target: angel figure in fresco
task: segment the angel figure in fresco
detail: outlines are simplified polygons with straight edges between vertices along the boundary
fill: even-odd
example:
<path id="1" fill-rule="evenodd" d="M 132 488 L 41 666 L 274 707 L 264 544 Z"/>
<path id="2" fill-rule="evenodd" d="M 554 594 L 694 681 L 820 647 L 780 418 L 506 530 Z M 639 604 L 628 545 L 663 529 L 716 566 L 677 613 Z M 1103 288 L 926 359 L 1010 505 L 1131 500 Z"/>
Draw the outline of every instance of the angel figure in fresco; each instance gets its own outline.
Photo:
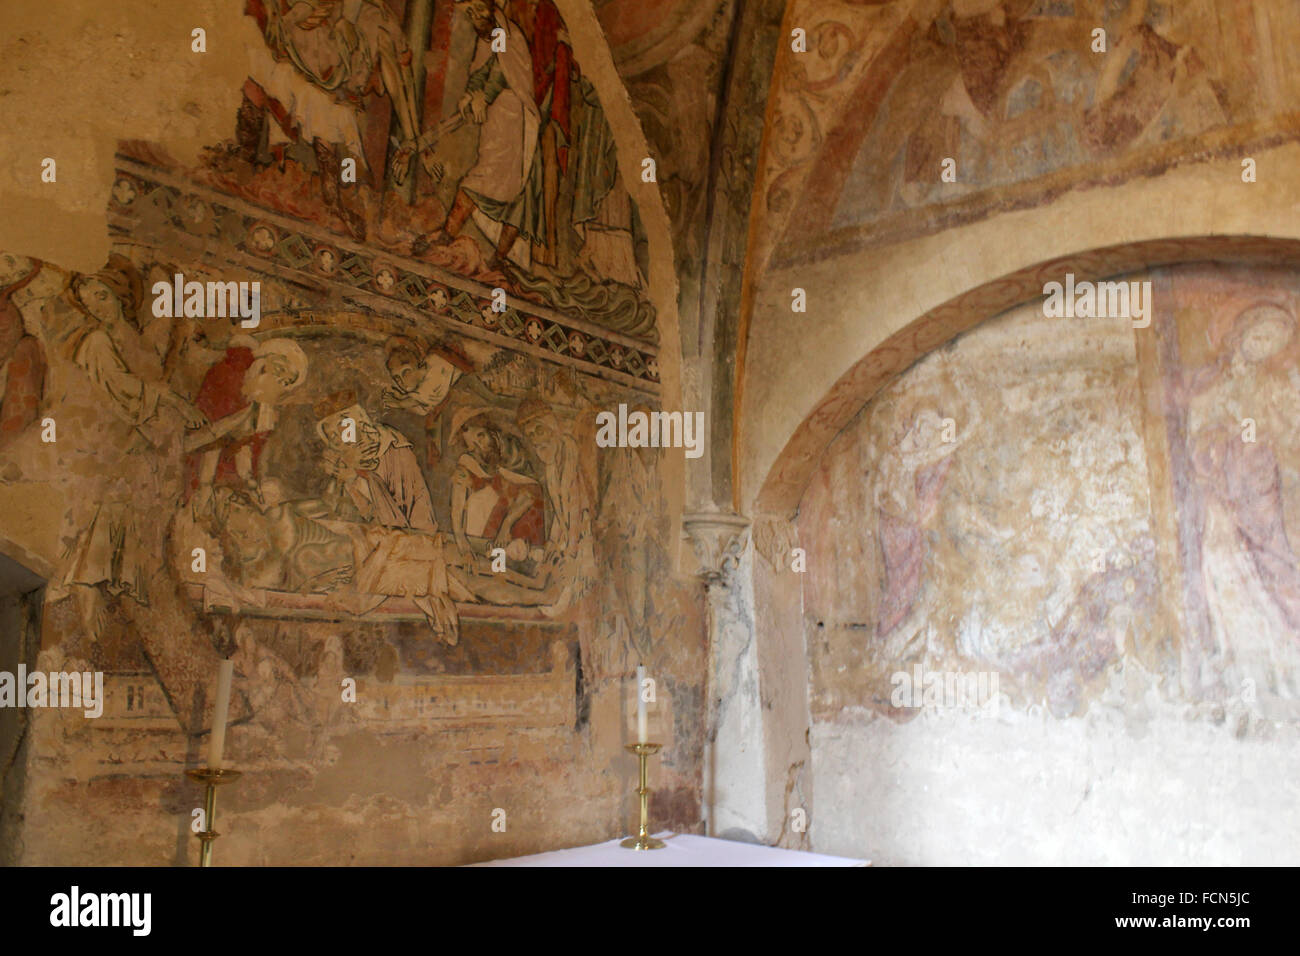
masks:
<path id="1" fill-rule="evenodd" d="M 395 335 L 386 345 L 386 366 L 393 383 L 383 391 L 382 402 L 385 408 L 407 408 L 426 415 L 436 415 L 444 407 L 448 394 L 461 376 L 474 370 L 474 365 L 462 352 L 449 345 L 437 344 L 426 350 L 409 338 Z"/>
<path id="2" fill-rule="evenodd" d="M 41 271 L 40 263 L 28 258 L 0 252 L 0 448 L 36 421 L 44 392 L 47 365 L 44 350 L 39 340 L 25 329 L 21 311 L 13 300 L 15 295 L 29 286 Z"/>
<path id="3" fill-rule="evenodd" d="M 398 148 L 391 161 L 391 172 L 399 183 L 405 180 L 417 151 L 425 171 L 435 182 L 443 173 L 430 141 L 421 143 L 411 49 L 400 23 L 385 3 L 370 0 L 247 0 L 246 13 L 254 17 L 264 33 L 265 47 L 250 52 L 253 62 L 237 119 L 237 145 L 241 156 L 252 165 L 257 163 L 265 120 L 269 114 L 271 143 L 310 143 L 320 171 L 320 183 L 326 203 L 338 214 L 356 240 L 365 239 L 365 218 L 343 200 L 340 165 L 345 157 L 365 164 L 365 153 L 359 119 L 367 93 L 384 94 L 390 101 L 398 132 Z"/>
<path id="4" fill-rule="evenodd" d="M 446 406 L 452 389 L 463 376 L 476 370 L 474 364 L 460 349 L 449 343 L 437 343 L 426 349 L 413 340 L 403 336 L 394 336 L 385 345 L 385 364 L 393 384 L 383 390 L 381 402 L 384 409 L 406 409 L 424 415 L 424 429 L 429 438 L 426 448 L 426 464 L 432 468 L 439 460 L 439 445 L 436 436 L 441 414 Z"/>
<path id="5" fill-rule="evenodd" d="M 1262 700 L 1268 695 L 1290 699 L 1300 698 L 1300 568 L 1286 525 L 1280 459 L 1289 449 L 1284 440 L 1294 436 L 1296 408 L 1300 407 L 1300 382 L 1289 347 L 1296 336 L 1295 317 L 1282 306 L 1266 302 L 1252 305 L 1237 316 L 1217 361 L 1190 376 L 1186 385 L 1189 441 L 1194 469 L 1205 494 L 1200 525 L 1200 581 L 1208 608 L 1211 641 L 1227 665 L 1224 676 L 1233 691 L 1240 681 L 1253 680 Z M 1254 421 L 1255 435 L 1244 433 L 1246 418 Z"/>

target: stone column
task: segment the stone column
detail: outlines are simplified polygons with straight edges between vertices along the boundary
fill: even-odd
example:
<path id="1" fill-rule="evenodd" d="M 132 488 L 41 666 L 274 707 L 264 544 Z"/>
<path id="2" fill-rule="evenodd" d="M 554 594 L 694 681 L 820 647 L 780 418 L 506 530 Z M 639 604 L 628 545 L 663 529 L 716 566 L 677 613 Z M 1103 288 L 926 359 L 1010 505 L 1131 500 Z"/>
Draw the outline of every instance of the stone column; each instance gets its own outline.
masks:
<path id="1" fill-rule="evenodd" d="M 709 669 L 705 699 L 708 709 L 704 763 L 704 798 L 706 833 L 715 837 L 807 849 L 812 800 L 809 745 L 808 664 L 802 621 L 802 577 L 792 566 L 794 527 L 786 520 L 762 515 L 751 528 L 748 518 L 731 513 L 713 511 L 686 515 L 682 524 L 699 560 L 698 574 L 706 586 Z"/>
<path id="2" fill-rule="evenodd" d="M 797 533 L 792 521 L 780 516 L 755 515 L 751 531 L 752 548 L 751 579 L 764 731 L 768 836 L 765 843 L 791 848 L 810 849 L 809 837 L 812 812 L 809 688 L 809 659 L 803 615 L 803 559 L 796 560 Z"/>
<path id="3" fill-rule="evenodd" d="M 733 513 L 709 512 L 684 515 L 683 528 L 694 548 L 699 564 L 698 574 L 706 586 L 709 668 L 706 689 L 707 718 L 704 767 L 704 804 L 707 835 L 750 842 L 767 842 L 766 782 L 757 649 L 754 638 L 749 519 Z"/>

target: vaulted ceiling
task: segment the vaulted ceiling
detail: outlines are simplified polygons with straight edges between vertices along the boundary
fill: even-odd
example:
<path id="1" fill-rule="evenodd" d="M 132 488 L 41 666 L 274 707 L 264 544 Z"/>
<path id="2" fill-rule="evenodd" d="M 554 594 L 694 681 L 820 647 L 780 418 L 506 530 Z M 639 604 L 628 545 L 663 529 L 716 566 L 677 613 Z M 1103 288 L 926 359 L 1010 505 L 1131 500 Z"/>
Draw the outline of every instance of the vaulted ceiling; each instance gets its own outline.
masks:
<path id="1" fill-rule="evenodd" d="M 1300 138 L 1300 7 L 1286 0 L 715 0 L 709 2 L 612 0 L 595 4 L 622 77 L 661 166 L 663 194 L 673 222 L 685 364 L 695 361 L 712 413 L 712 466 L 708 490 L 696 489 L 695 499 L 748 511 L 798 423 L 817 419 L 833 384 L 886 340 L 946 302 L 1038 261 L 1133 241 L 1228 232 L 1269 236 L 1285 235 L 1277 215 L 1294 205 L 1287 162 L 1267 161 L 1255 191 L 1236 194 L 1242 157 L 1265 157 Z M 880 368 L 898 370 L 945 338 L 937 332 L 897 349 Z M 834 423 L 867 397 L 839 395 Z M 791 313 L 791 291 L 806 288 L 808 313 Z M 1204 245 L 1190 243 L 1178 254 L 1204 254 Z"/>

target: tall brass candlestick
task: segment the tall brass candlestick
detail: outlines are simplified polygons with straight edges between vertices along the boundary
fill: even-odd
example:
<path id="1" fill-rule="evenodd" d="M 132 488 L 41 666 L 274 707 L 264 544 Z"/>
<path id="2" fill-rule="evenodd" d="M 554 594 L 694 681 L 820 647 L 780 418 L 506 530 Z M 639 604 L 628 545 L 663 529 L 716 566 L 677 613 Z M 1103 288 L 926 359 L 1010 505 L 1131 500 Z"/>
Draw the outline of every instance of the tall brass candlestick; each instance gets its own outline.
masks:
<path id="1" fill-rule="evenodd" d="M 640 806 L 640 822 L 637 836 L 625 838 L 619 846 L 636 850 L 651 850 L 665 847 L 666 843 L 650 836 L 648 830 L 648 798 L 650 791 L 648 787 L 647 767 L 648 757 L 660 751 L 662 746 L 658 743 L 641 742 L 624 746 L 626 750 L 637 755 L 639 759 L 639 786 L 638 791 Z"/>
<path id="2" fill-rule="evenodd" d="M 215 801 L 217 785 L 233 782 L 241 776 L 240 772 L 227 769 L 198 768 L 185 770 L 186 777 L 204 784 L 206 788 L 204 809 L 206 829 L 196 835 L 201 842 L 200 867 L 208 867 L 212 865 L 212 843 L 220 835 L 215 829 Z"/>

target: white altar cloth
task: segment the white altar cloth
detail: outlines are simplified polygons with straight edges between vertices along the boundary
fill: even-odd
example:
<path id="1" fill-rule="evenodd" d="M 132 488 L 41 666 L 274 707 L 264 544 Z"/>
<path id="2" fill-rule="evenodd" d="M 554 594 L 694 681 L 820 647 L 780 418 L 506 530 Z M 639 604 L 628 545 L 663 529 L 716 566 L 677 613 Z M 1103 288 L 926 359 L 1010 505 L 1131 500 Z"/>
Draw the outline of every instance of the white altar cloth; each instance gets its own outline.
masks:
<path id="1" fill-rule="evenodd" d="M 478 866 L 565 867 L 859 867 L 870 865 L 868 861 L 838 857 L 686 834 L 666 832 L 654 835 L 667 843 L 663 849 L 636 851 L 620 847 L 617 839 L 594 845 L 471 864 Z"/>

